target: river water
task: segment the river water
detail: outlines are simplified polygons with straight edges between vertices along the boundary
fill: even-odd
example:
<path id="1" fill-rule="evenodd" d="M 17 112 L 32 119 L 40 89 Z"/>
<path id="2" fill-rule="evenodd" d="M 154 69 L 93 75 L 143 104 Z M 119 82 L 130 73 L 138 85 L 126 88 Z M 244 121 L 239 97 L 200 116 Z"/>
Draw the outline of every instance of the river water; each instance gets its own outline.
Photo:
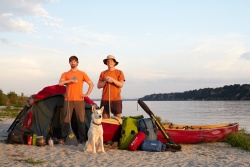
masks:
<path id="1" fill-rule="evenodd" d="M 161 117 L 162 121 L 167 122 L 171 122 L 175 124 L 208 124 L 227 123 L 231 123 L 238 122 L 240 127 L 246 129 L 249 134 L 250 130 L 250 101 L 143 101 L 150 109 L 155 115 Z M 142 115 L 145 117 L 149 117 L 145 111 L 138 104 L 137 106 L 137 101 L 123 101 L 123 116 L 129 116 Z M 99 100 L 96 104 L 100 104 Z"/>

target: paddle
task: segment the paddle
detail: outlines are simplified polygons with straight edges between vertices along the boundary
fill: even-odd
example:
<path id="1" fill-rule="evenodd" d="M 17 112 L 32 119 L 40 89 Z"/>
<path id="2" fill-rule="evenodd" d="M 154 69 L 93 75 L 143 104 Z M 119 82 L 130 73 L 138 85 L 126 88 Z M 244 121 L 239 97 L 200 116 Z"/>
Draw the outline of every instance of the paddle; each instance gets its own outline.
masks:
<path id="1" fill-rule="evenodd" d="M 143 108 L 146 113 L 155 121 L 157 126 L 165 138 L 167 139 L 168 143 L 166 143 L 166 146 L 167 150 L 178 151 L 182 150 L 181 149 L 181 146 L 175 143 L 172 139 L 168 132 L 166 131 L 164 127 L 157 119 L 153 113 L 149 108 L 142 100 L 138 100 L 139 105 Z"/>
<path id="2" fill-rule="evenodd" d="M 69 106 L 68 91 L 68 85 L 66 85 L 66 89 L 67 103 L 68 101 L 67 106 L 67 110 L 69 121 L 69 127 L 67 136 L 65 142 L 66 145 L 73 145 L 77 146 L 78 144 L 77 138 L 76 137 L 72 129 L 71 123 L 70 112 Z"/>

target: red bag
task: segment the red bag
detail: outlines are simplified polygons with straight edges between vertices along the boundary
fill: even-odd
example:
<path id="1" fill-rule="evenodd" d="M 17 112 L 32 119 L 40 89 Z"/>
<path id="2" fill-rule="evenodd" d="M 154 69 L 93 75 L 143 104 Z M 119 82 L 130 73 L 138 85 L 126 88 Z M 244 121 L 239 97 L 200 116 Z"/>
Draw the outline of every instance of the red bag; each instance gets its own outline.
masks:
<path id="1" fill-rule="evenodd" d="M 135 151 L 146 138 L 146 135 L 143 133 L 145 132 L 139 131 L 134 137 L 129 144 L 128 147 L 131 151 Z"/>

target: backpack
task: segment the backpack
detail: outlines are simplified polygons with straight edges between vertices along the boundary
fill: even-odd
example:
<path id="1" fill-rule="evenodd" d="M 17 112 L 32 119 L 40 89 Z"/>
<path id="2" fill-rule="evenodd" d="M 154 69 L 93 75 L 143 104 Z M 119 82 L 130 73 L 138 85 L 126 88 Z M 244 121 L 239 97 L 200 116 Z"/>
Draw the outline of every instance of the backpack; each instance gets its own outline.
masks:
<path id="1" fill-rule="evenodd" d="M 119 148 L 122 149 L 128 149 L 128 146 L 131 141 L 138 132 L 137 124 L 139 119 L 140 119 L 144 116 L 140 116 L 136 117 L 126 117 L 123 119 L 121 132 L 121 136 L 119 142 Z"/>
<path id="2" fill-rule="evenodd" d="M 28 136 L 32 136 L 33 135 L 33 131 L 29 129 L 22 125 L 18 125 L 20 126 L 16 126 L 13 131 L 11 131 L 8 135 L 7 139 L 7 143 L 12 144 L 27 144 L 27 138 Z"/>
<path id="3" fill-rule="evenodd" d="M 144 132 L 146 136 L 146 139 L 149 140 L 156 140 L 157 136 L 157 131 L 156 124 L 154 120 L 155 119 L 149 118 L 145 118 L 143 119 L 142 119 L 139 121 L 138 130 Z"/>

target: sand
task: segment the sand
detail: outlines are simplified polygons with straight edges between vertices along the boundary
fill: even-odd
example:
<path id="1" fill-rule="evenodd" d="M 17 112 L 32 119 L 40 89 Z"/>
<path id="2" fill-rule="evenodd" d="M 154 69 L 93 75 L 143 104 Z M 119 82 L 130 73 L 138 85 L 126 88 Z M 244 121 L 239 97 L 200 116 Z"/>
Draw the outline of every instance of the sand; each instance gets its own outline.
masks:
<path id="1" fill-rule="evenodd" d="M 14 119 L 4 118 L 6 119 L 0 118 L 3 120 L 0 124 L 0 166 L 26 166 L 43 166 L 43 167 L 47 166 L 78 167 L 76 166 L 92 167 L 121 166 L 125 167 L 144 166 L 156 167 L 161 166 L 174 166 L 178 167 L 183 166 L 203 166 L 212 167 L 216 166 L 221 167 L 227 166 L 228 167 L 243 166 L 250 167 L 250 152 L 236 148 L 234 148 L 222 142 L 195 144 L 181 144 L 182 148 L 182 151 L 176 152 L 157 152 L 135 151 L 105 148 L 106 153 L 99 153 L 95 154 L 83 152 L 83 148 L 82 144 L 75 146 L 71 146 L 60 144 L 55 144 L 53 148 L 47 145 L 43 147 L 23 145 L 6 144 L 5 141 L 8 135 L 7 131 Z M 27 162 L 30 159 L 42 163 L 34 165 Z"/>

